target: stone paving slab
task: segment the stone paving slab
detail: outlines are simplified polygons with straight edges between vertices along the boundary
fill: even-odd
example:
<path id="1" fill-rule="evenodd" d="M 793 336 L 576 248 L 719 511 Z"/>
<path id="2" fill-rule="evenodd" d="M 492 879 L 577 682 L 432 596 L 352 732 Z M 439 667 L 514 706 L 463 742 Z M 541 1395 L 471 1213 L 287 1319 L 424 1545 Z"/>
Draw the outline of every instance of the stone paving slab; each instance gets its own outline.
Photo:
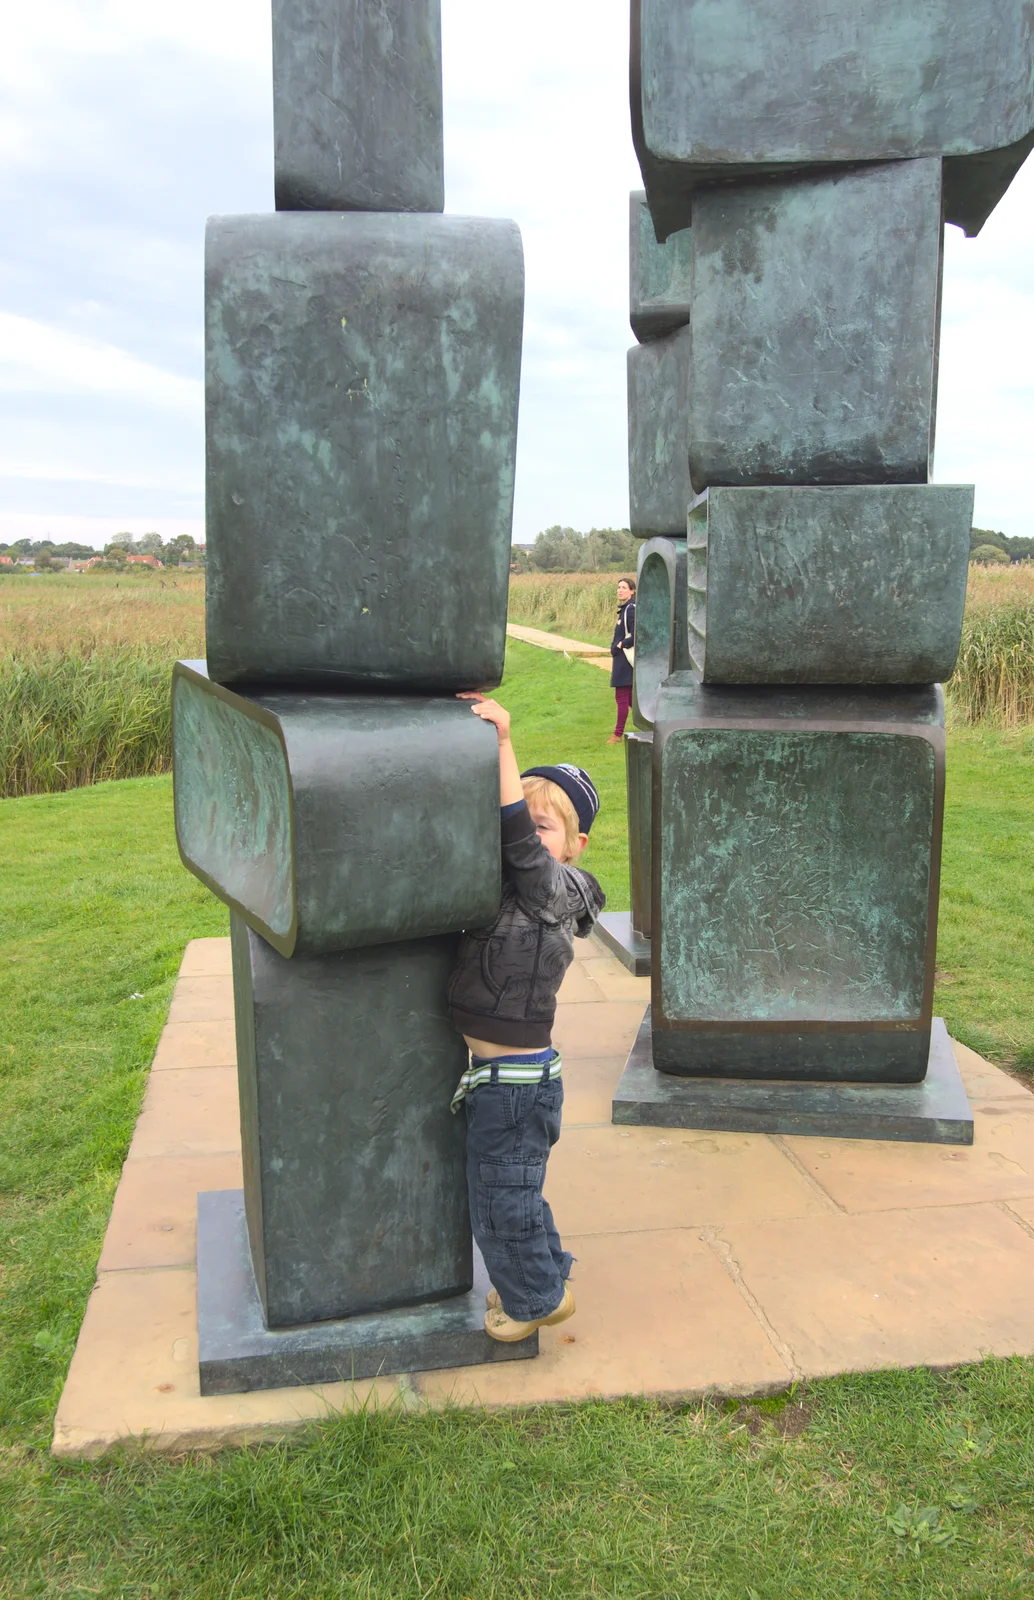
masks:
<path id="1" fill-rule="evenodd" d="M 595 941 L 578 941 L 578 956 L 561 990 L 555 1039 L 565 1058 L 565 1130 L 550 1165 L 548 1192 L 576 1259 L 577 1317 L 541 1334 L 537 1361 L 202 1399 L 198 1389 L 194 1218 L 198 1190 L 238 1187 L 241 1181 L 228 940 L 204 939 L 189 944 L 113 1209 L 93 1291 L 56 1419 L 53 1447 L 57 1454 L 95 1456 L 130 1436 L 162 1451 L 221 1447 L 285 1434 L 313 1417 L 354 1405 L 436 1405 L 448 1400 L 502 1406 L 632 1394 L 660 1397 L 771 1393 L 796 1378 L 883 1367 L 968 1362 L 986 1352 L 1034 1354 L 1034 1099 L 1025 1086 L 959 1045 L 955 1051 L 977 1115 L 972 1149 L 612 1126 L 609 1104 L 649 999 L 649 980 L 635 979 Z"/>
<path id="2" fill-rule="evenodd" d="M 162 1033 L 152 1066 L 153 1071 L 182 1068 L 186 1064 L 193 1068 L 206 1067 L 236 1067 L 236 1040 L 232 1016 L 227 1019 L 214 1021 L 169 1022 Z"/>
<path id="3" fill-rule="evenodd" d="M 216 1154 L 240 1149 L 239 1108 L 235 1067 L 169 1068 L 151 1075 L 127 1160 L 133 1161 L 159 1157 Z"/>
<path id="4" fill-rule="evenodd" d="M 243 1176 L 240 1150 L 224 1153 L 127 1159 L 117 1191 L 98 1266 L 99 1273 L 135 1268 L 193 1267 L 196 1260 L 196 1232 L 197 1194 L 204 1191 L 242 1188 Z"/>
<path id="5" fill-rule="evenodd" d="M 1034 1354 L 1034 1238 L 993 1203 L 799 1219 L 789 1228 L 776 1221 L 730 1225 L 721 1231 L 743 1285 L 776 1330 L 798 1373 L 810 1377 L 891 1367 L 950 1365 L 991 1355 Z"/>
<path id="6" fill-rule="evenodd" d="M 898 1147 L 902 1155 L 896 1156 L 893 1141 L 831 1140 L 791 1136 L 786 1139 L 787 1147 L 844 1210 L 857 1213 L 929 1206 L 953 1206 L 984 1200 L 1007 1200 L 1016 1197 L 1034 1197 L 1034 1097 L 1028 1093 L 1025 1099 L 1009 1098 L 993 1105 L 974 1098 L 974 1145 L 970 1147 L 907 1144 Z"/>

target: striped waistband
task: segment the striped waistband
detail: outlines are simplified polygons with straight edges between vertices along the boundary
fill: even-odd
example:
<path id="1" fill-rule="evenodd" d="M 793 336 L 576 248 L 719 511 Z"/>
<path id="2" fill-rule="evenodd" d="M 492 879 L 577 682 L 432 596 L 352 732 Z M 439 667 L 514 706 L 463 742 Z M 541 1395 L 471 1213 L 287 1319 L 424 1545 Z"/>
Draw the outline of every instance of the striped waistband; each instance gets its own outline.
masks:
<path id="1" fill-rule="evenodd" d="M 467 1095 L 478 1087 L 493 1081 L 506 1084 L 531 1085 L 553 1080 L 561 1075 L 562 1061 L 558 1051 L 541 1051 L 534 1056 L 500 1057 L 489 1059 L 472 1056 L 470 1066 L 460 1079 L 451 1101 L 451 1109 L 455 1114 Z"/>

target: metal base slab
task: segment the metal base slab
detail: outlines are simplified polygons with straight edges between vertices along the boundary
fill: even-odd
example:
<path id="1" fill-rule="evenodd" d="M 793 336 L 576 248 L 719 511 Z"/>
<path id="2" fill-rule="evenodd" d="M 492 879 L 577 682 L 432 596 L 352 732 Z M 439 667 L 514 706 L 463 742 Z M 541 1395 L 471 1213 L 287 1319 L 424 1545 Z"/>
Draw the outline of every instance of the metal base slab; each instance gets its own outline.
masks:
<path id="1" fill-rule="evenodd" d="M 614 1096 L 612 1121 L 621 1124 L 969 1145 L 974 1142 L 973 1116 L 943 1019 L 934 1018 L 927 1077 L 919 1084 L 859 1084 L 675 1077 L 655 1070 L 652 1060 L 651 1019 L 648 1009 Z"/>
<path id="2" fill-rule="evenodd" d="M 649 976 L 651 969 L 651 941 L 632 928 L 631 916 L 629 912 L 604 913 L 597 918 L 594 931 L 602 944 L 610 951 L 636 976 Z"/>
<path id="3" fill-rule="evenodd" d="M 204 1192 L 198 1195 L 197 1259 L 200 1390 L 202 1396 L 338 1381 L 350 1381 L 397 1373 L 531 1358 L 538 1355 L 538 1333 L 513 1345 L 490 1340 L 483 1327 L 485 1297 L 490 1284 L 480 1253 L 474 1249 L 474 1287 L 469 1293 L 438 1302 L 273 1331 L 265 1327 L 252 1269 L 242 1190 Z"/>

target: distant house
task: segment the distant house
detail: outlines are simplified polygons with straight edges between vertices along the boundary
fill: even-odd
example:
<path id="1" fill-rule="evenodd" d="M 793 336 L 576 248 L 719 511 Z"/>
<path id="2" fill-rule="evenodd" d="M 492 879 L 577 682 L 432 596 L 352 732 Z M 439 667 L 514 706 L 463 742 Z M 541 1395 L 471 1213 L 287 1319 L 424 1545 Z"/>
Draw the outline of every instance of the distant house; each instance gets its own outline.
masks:
<path id="1" fill-rule="evenodd" d="M 147 565 L 152 568 L 157 569 L 162 569 L 164 564 L 153 554 L 129 554 L 126 558 L 126 565 Z"/>
<path id="2" fill-rule="evenodd" d="M 0 565 L 9 567 L 13 567 L 15 565 L 15 561 L 9 555 L 0 555 Z"/>

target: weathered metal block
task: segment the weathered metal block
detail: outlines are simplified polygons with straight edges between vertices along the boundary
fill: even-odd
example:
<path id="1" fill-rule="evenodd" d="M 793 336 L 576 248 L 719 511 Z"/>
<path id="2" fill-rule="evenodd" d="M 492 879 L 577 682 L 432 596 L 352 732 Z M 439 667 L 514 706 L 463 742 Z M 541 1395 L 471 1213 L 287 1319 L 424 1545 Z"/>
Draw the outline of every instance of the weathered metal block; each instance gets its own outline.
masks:
<path id="1" fill-rule="evenodd" d="M 863 691 L 706 688 L 677 673 L 662 691 L 654 732 L 653 943 L 653 1058 L 659 1070 L 691 1076 L 910 1082 L 922 1079 L 929 1058 L 944 771 L 943 699 L 939 689 Z"/>
<path id="2" fill-rule="evenodd" d="M 626 758 L 627 816 L 629 847 L 631 916 L 634 931 L 650 939 L 652 926 L 652 831 L 653 735 L 649 732 L 628 732 L 624 737 Z"/>
<path id="3" fill-rule="evenodd" d="M 671 672 L 690 666 L 687 632 L 687 541 L 657 537 L 646 541 L 639 547 L 636 597 L 635 656 L 633 679 L 633 717 L 638 727 L 652 728 L 661 685 Z"/>
<path id="4" fill-rule="evenodd" d="M 694 496 L 689 470 L 690 329 L 686 328 L 670 336 L 632 347 L 627 356 L 630 525 L 632 533 L 645 537 L 661 534 L 684 536 L 689 502 Z"/>
<path id="5" fill-rule="evenodd" d="M 214 1191 L 198 1195 L 197 1235 L 199 1380 L 202 1396 L 338 1381 L 349 1383 L 382 1375 L 532 1358 L 538 1354 L 538 1333 L 507 1345 L 489 1337 L 484 1329 L 485 1296 L 491 1286 L 480 1252 L 474 1247 L 474 1288 L 446 1299 L 284 1328 L 267 1329 L 253 1273 L 242 1191 Z"/>
<path id="6" fill-rule="evenodd" d="M 621 1125 L 680 1127 L 788 1135 L 972 1145 L 974 1138 L 973 1114 L 943 1019 L 933 1018 L 929 1063 L 925 1077 L 917 1083 L 829 1083 L 683 1077 L 657 1071 L 653 1065 L 651 1016 L 649 1007 L 614 1095 L 612 1121 Z"/>
<path id="7" fill-rule="evenodd" d="M 916 8 L 881 0 L 822 6 L 786 0 L 632 0 L 631 93 L 633 139 L 660 239 L 686 224 L 694 192 L 703 184 L 830 164 L 945 156 L 946 219 L 975 234 L 1007 187 L 1034 140 L 1034 87 L 1029 0 L 983 0 L 961 9 L 955 0 L 930 0 Z"/>
<path id="8" fill-rule="evenodd" d="M 207 268 L 207 643 L 209 671 L 220 682 L 452 691 L 498 683 L 504 655 L 523 301 L 523 265 L 519 232 L 513 223 L 456 217 L 283 214 L 215 219 L 209 224 Z"/>
<path id="9" fill-rule="evenodd" d="M 452 937 L 373 947 L 334 956 L 284 959 L 234 915 L 231 930 L 246 1213 L 256 1280 L 268 1326 L 283 1327 L 437 1300 L 469 1290 L 472 1282 L 472 1250 L 466 1189 L 464 1124 L 450 1112 L 451 1095 L 467 1062 L 466 1048 L 446 1016 L 446 987 L 458 947 Z"/>
<path id="10" fill-rule="evenodd" d="M 201 662 L 179 662 L 173 676 L 174 797 L 177 840 L 183 863 L 283 956 L 311 955 L 453 931 L 488 922 L 499 907 L 500 884 L 497 742 L 492 732 L 458 700 L 273 693 L 247 698 L 210 681 Z"/>
<path id="11" fill-rule="evenodd" d="M 691 299 L 692 237 L 689 227 L 673 235 L 663 244 L 658 244 L 644 191 L 633 191 L 630 197 L 630 323 L 637 340 L 643 342 L 670 334 L 689 323 Z"/>
<path id="12" fill-rule="evenodd" d="M 692 482 L 698 492 L 709 485 L 800 483 L 926 483 L 931 460 L 939 325 L 942 240 L 940 162 L 928 160 L 888 164 L 847 173 L 701 193 L 695 202 L 693 232 L 693 319 L 690 325 L 689 459 Z"/>
<path id="13" fill-rule="evenodd" d="M 974 492 L 971 486 L 925 485 L 824 488 L 711 488 L 691 506 L 689 521 L 689 655 L 705 683 L 926 684 L 943 680 L 953 671 L 960 643 L 967 579 Z"/>
<path id="14" fill-rule="evenodd" d="M 272 0 L 275 203 L 278 210 L 441 212 L 444 206 L 440 0 L 379 0 L 373 7 L 362 0 Z"/>

